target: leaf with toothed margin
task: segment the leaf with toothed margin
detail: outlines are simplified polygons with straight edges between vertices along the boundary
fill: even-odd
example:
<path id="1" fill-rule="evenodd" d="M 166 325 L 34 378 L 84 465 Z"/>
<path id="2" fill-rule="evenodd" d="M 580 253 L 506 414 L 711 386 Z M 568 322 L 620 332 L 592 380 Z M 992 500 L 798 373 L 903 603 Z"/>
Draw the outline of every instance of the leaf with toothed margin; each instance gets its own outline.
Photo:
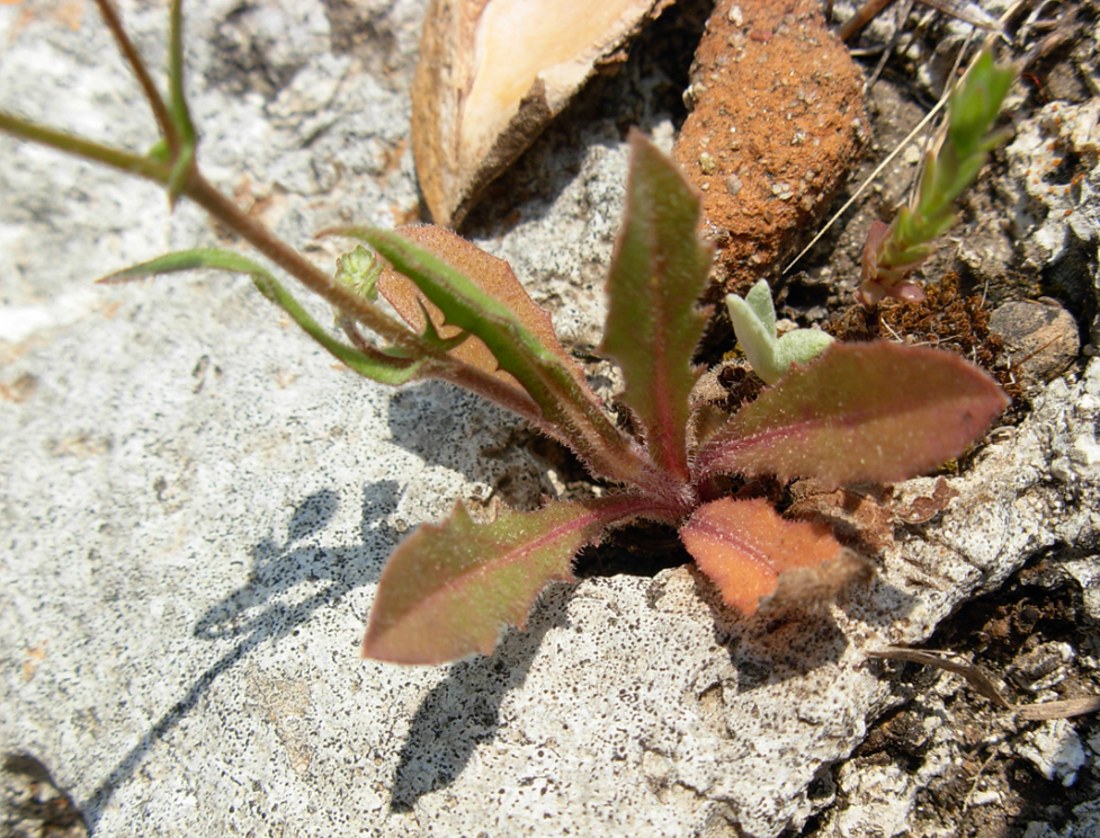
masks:
<path id="1" fill-rule="evenodd" d="M 644 498 L 622 495 L 581 502 L 552 502 L 534 513 L 503 510 L 492 523 L 476 524 L 459 503 L 449 519 L 439 525 L 425 524 L 403 542 L 390 558 L 382 574 L 362 650 L 365 657 L 405 664 L 435 664 L 454 660 L 476 652 L 490 655 L 505 625 L 522 626 L 539 592 L 553 580 L 572 582 L 572 560 L 581 547 L 598 541 L 608 526 L 643 514 L 649 505 Z"/>
<path id="2" fill-rule="evenodd" d="M 618 363 L 626 380 L 622 398 L 640 422 L 651 457 L 666 473 L 685 481 L 689 478 L 686 431 L 690 415 L 689 395 L 699 374 L 691 362 L 707 318 L 696 304 L 706 285 L 711 253 L 697 235 L 701 209 L 698 197 L 671 160 L 635 130 L 630 137 L 632 153 L 623 226 L 618 239 L 608 281 L 609 309 L 602 351 Z"/>
<path id="3" fill-rule="evenodd" d="M 736 500 L 725 498 L 702 505 L 680 529 L 681 540 L 699 568 L 718 588 L 724 602 L 748 616 L 755 614 L 762 599 L 778 592 L 783 574 L 796 575 L 801 571 L 813 573 L 837 564 L 844 565 L 844 548 L 836 541 L 827 525 L 819 522 L 790 521 L 781 517 L 768 501 L 762 499 Z"/>
<path id="4" fill-rule="evenodd" d="M 383 349 L 353 347 L 338 340 L 322 327 L 274 277 L 266 268 L 253 260 L 231 251 L 216 249 L 194 249 L 167 254 L 113 273 L 98 281 L 105 283 L 122 283 L 170 273 L 201 269 L 209 269 L 249 275 L 257 289 L 268 299 L 280 307 L 311 337 L 335 357 L 357 373 L 383 384 L 400 385 L 416 377 L 421 369 L 422 360 L 398 353 L 391 354 Z"/>
<path id="5" fill-rule="evenodd" d="M 821 356 L 805 366 L 796 366 L 775 385 L 729 420 L 699 451 L 693 464 L 698 479 L 722 473 L 773 474 L 784 480 L 794 477 L 815 477 L 833 485 L 860 482 L 895 482 L 920 474 L 956 456 L 985 433 L 991 422 L 1010 402 L 988 374 L 957 355 L 945 351 L 884 342 L 830 345 Z"/>

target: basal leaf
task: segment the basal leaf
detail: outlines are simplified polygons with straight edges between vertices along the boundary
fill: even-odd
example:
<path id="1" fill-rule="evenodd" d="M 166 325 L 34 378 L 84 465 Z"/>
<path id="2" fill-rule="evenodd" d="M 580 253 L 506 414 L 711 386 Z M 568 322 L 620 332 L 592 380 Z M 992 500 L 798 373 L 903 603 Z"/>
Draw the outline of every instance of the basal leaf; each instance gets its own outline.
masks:
<path id="1" fill-rule="evenodd" d="M 116 272 L 100 280 L 105 283 L 120 283 L 171 273 L 200 269 L 210 269 L 249 275 L 257 289 L 267 298 L 281 308 L 311 337 L 335 357 L 357 373 L 384 384 L 399 385 L 416 377 L 421 368 L 421 359 L 404 354 L 390 354 L 383 350 L 371 347 L 353 347 L 338 340 L 316 321 L 308 312 L 275 278 L 265 267 L 251 259 L 231 251 L 216 249 L 194 249 L 167 254 Z"/>
<path id="2" fill-rule="evenodd" d="M 558 344 L 546 345 L 520 315 L 447 262 L 395 232 L 371 228 L 345 228 L 337 232 L 365 240 L 400 273 L 413 281 L 426 298 L 443 312 L 446 323 L 469 333 L 484 342 L 501 368 L 516 379 L 542 412 L 543 419 L 560 433 L 558 438 L 570 445 L 595 474 L 641 487 L 664 485 L 644 455 L 632 441 L 614 425 L 573 364 L 564 362 Z"/>
<path id="3" fill-rule="evenodd" d="M 843 557 L 845 552 L 824 523 L 785 520 L 765 499 L 737 500 L 725 498 L 700 506 L 680 530 L 680 538 L 698 566 L 716 585 L 726 603 L 749 616 L 755 614 L 761 599 L 778 593 L 781 575 L 790 574 L 804 579 L 823 576 L 822 587 L 828 587 L 827 582 L 836 566 L 847 567 Z"/>
<path id="4" fill-rule="evenodd" d="M 700 449 L 694 465 L 699 478 L 719 473 L 774 474 L 784 480 L 797 476 L 818 478 L 830 484 L 900 481 L 930 469 L 957 455 L 984 433 L 993 419 L 1008 405 L 1008 399 L 987 374 L 957 355 L 940 350 L 884 342 L 831 345 L 816 361 L 796 368 L 739 413 Z"/>
<path id="5" fill-rule="evenodd" d="M 522 626 L 539 592 L 552 580 L 572 581 L 572 560 L 582 546 L 597 541 L 609 525 L 644 513 L 648 502 L 637 497 L 619 496 L 578 503 L 553 502 L 534 512 L 503 511 L 489 524 L 476 524 L 460 503 L 448 520 L 439 525 L 425 524 L 398 546 L 383 571 L 363 646 L 363 656 L 387 661 L 412 664 L 443 663 L 476 652 L 491 653 L 505 625 Z"/>
<path id="6" fill-rule="evenodd" d="M 519 282 L 508 263 L 492 255 L 447 229 L 431 225 L 409 225 L 397 228 L 396 232 L 440 258 L 497 301 L 503 303 L 578 380 L 583 380 L 583 372 L 561 345 L 553 329 L 550 315 L 533 301 Z M 425 310 L 441 338 L 455 337 L 461 331 L 458 327 L 445 324 L 443 312 L 424 295 L 412 281 L 388 266 L 379 280 L 379 290 L 406 322 L 419 331 L 425 330 Z M 508 373 L 500 369 L 493 354 L 479 338 L 471 337 L 449 353 L 456 359 L 500 377 L 518 386 L 518 382 Z"/>
<path id="7" fill-rule="evenodd" d="M 690 412 L 688 397 L 698 375 L 691 362 L 707 318 L 695 305 L 706 285 L 710 254 L 697 235 L 700 213 L 700 200 L 672 162 L 638 132 L 631 133 L 632 157 L 623 227 L 618 240 L 608 280 L 609 309 L 602 351 L 618 363 L 626 380 L 622 398 L 640 421 L 648 448 L 655 462 L 671 475 L 686 481 L 688 477 L 686 430 Z"/>

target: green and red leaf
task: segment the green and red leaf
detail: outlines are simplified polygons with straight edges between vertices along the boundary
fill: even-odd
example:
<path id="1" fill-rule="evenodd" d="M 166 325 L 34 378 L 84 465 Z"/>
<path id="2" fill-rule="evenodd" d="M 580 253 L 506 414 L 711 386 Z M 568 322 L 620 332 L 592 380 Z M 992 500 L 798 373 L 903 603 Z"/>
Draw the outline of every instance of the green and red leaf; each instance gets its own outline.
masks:
<path id="1" fill-rule="evenodd" d="M 554 331 L 550 315 L 530 298 L 507 262 L 490 254 L 450 230 L 432 225 L 409 225 L 396 228 L 397 233 L 443 260 L 493 298 L 506 306 L 577 379 L 583 381 L 583 372 L 562 346 Z M 378 289 L 404 320 L 420 332 L 425 331 L 425 311 L 439 336 L 446 340 L 462 333 L 460 328 L 446 323 L 443 312 L 422 293 L 413 281 L 387 266 L 379 279 Z M 472 336 L 449 352 L 452 357 L 503 379 L 518 387 L 515 378 L 501 369 L 492 353 L 480 339 Z"/>
<path id="2" fill-rule="evenodd" d="M 616 496 L 583 502 L 552 502 L 534 513 L 503 510 L 492 523 L 476 524 L 460 503 L 445 523 L 423 525 L 397 548 L 383 571 L 363 646 L 363 656 L 386 661 L 410 664 L 445 663 L 476 652 L 491 653 L 505 625 L 523 626 L 530 608 L 541 590 L 553 580 L 572 582 L 572 560 L 581 547 L 598 541 L 607 527 L 645 513 L 652 504 L 635 496 Z"/>
<path id="3" fill-rule="evenodd" d="M 556 339 L 548 346 L 523 315 L 514 311 L 509 304 L 437 255 L 396 232 L 369 228 L 345 228 L 332 231 L 364 240 L 383 256 L 397 272 L 410 279 L 424 296 L 443 313 L 445 322 L 480 339 L 493 355 L 500 368 L 515 378 L 541 411 L 546 427 L 556 429 L 561 439 L 577 453 L 595 475 L 643 487 L 659 483 L 652 466 L 639 447 L 613 423 L 572 362 L 563 353 Z"/>
<path id="4" fill-rule="evenodd" d="M 836 593 L 834 588 L 858 574 L 863 562 L 848 559 L 848 552 L 836 541 L 827 525 L 819 522 L 790 521 L 782 518 L 766 499 L 736 500 L 725 498 L 700 506 L 680 530 L 680 537 L 699 568 L 718 588 L 724 602 L 748 616 L 755 614 L 762 599 L 774 595 L 780 590 L 782 580 L 798 578 L 803 591 Z"/>
<path id="5" fill-rule="evenodd" d="M 694 463 L 697 479 L 721 473 L 773 474 L 784 480 L 794 477 L 814 477 L 833 485 L 862 482 L 897 482 L 927 471 L 958 455 L 983 435 L 992 421 L 1010 402 L 988 374 L 956 355 L 945 351 L 884 342 L 854 344 L 834 344 L 810 364 L 795 367 L 775 385 L 729 420 L 699 451 Z"/>
<path id="6" fill-rule="evenodd" d="M 706 285 L 711 252 L 699 239 L 700 199 L 671 161 L 638 132 L 631 133 L 632 156 L 624 218 L 608 280 L 609 308 L 602 351 L 617 362 L 624 374 L 625 386 L 622 398 L 640 422 L 650 454 L 659 467 L 672 476 L 686 482 L 689 474 L 685 435 L 690 415 L 689 394 L 699 374 L 691 362 L 707 320 L 696 304 Z"/>

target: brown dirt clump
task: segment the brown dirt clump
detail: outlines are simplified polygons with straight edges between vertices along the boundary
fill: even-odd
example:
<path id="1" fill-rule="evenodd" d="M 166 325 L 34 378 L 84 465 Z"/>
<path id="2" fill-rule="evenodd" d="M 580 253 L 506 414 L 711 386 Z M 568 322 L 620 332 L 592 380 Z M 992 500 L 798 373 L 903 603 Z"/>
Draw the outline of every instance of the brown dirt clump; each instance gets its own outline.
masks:
<path id="1" fill-rule="evenodd" d="M 877 339 L 900 340 L 910 344 L 932 346 L 951 350 L 965 357 L 988 371 L 1014 400 L 1023 394 L 1005 361 L 1003 338 L 990 328 L 990 312 L 979 295 L 965 295 L 960 288 L 960 276 L 950 271 L 937 283 L 924 286 L 925 300 L 915 305 L 887 299 L 871 310 L 854 305 L 827 325 L 827 330 L 840 340 L 856 341 Z"/>
<path id="2" fill-rule="evenodd" d="M 674 157 L 702 193 L 706 226 L 718 249 L 716 267 L 719 290 L 743 293 L 755 280 L 775 269 L 802 241 L 845 180 L 867 132 L 862 99 L 862 75 L 842 43 L 826 28 L 818 0 L 776 3 L 772 0 L 720 0 L 713 11 L 694 59 L 686 102 L 692 108 L 674 149 Z"/>

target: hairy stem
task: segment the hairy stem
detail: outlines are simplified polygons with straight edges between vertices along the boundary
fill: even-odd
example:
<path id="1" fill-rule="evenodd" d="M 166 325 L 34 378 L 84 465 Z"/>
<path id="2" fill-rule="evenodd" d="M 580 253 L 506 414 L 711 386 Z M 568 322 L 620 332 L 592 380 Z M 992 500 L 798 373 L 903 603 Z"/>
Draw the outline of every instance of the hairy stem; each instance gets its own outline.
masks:
<path id="1" fill-rule="evenodd" d="M 179 137 L 164 101 L 142 59 L 126 32 L 117 10 L 109 0 L 96 0 L 96 4 L 106 25 L 135 76 L 149 104 L 159 129 L 170 147 L 174 149 L 179 145 Z"/>
<path id="2" fill-rule="evenodd" d="M 183 33 L 182 0 L 172 0 L 170 11 L 169 50 L 169 110 L 174 124 L 182 134 L 181 139 L 184 144 L 195 144 L 195 133 L 186 101 L 184 90 Z M 172 138 L 166 137 L 170 144 Z"/>
<path id="3" fill-rule="evenodd" d="M 8 113 L 0 112 L 0 131 L 24 140 L 35 143 L 163 184 L 167 182 L 170 171 L 170 164 L 148 157 L 128 152 L 29 121 Z"/>
<path id="4" fill-rule="evenodd" d="M 418 337 L 402 324 L 330 277 L 295 249 L 277 237 L 264 225 L 245 213 L 234 203 L 209 183 L 193 164 L 183 186 L 182 193 L 201 207 L 212 217 L 237 233 L 258 251 L 307 288 L 372 331 L 395 345 L 423 354 L 429 354 Z"/>

